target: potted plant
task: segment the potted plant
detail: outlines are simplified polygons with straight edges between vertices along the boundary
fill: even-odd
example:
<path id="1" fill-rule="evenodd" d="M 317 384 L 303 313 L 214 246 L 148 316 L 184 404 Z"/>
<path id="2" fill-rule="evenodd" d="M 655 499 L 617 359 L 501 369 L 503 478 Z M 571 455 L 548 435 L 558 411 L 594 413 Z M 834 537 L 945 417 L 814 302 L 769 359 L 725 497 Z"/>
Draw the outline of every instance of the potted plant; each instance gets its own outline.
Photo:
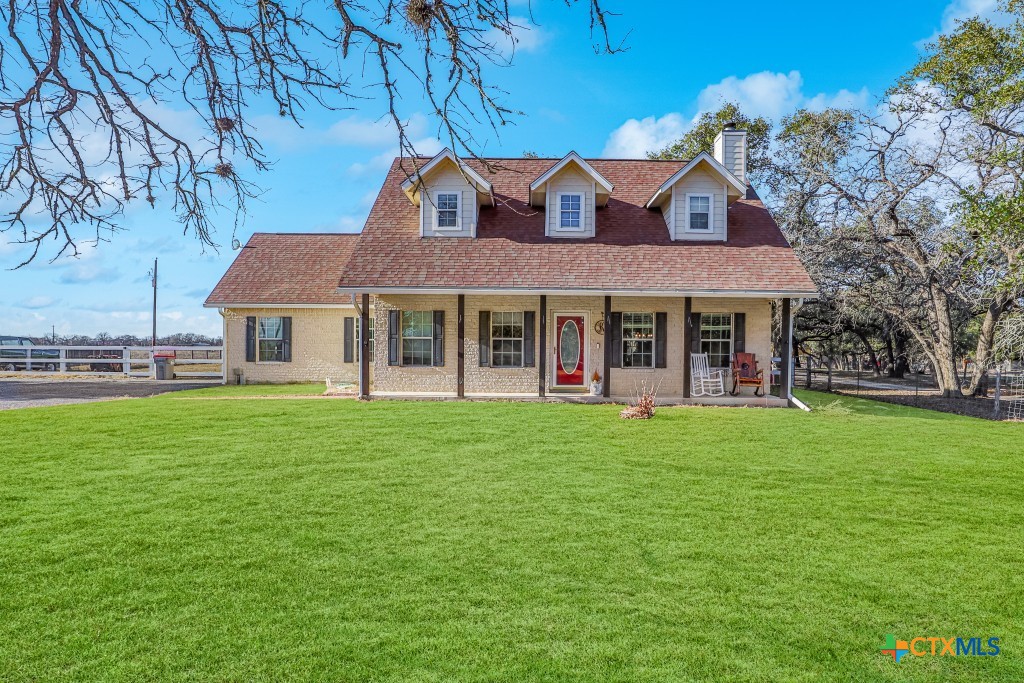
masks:
<path id="1" fill-rule="evenodd" d="M 590 392 L 591 396 L 597 396 L 601 395 L 602 391 L 602 378 L 600 374 L 595 370 L 591 377 Z"/>

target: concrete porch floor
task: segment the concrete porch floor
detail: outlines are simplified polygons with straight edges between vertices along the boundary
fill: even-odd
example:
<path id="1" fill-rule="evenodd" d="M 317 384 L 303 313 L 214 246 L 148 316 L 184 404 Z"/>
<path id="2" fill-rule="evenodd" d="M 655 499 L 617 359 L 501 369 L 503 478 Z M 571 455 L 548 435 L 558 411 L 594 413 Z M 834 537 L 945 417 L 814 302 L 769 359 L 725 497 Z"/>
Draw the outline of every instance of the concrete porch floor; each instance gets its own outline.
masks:
<path id="1" fill-rule="evenodd" d="M 579 393 L 550 393 L 543 397 L 532 394 L 468 394 L 461 400 L 455 393 L 427 392 L 371 392 L 370 399 L 466 401 L 509 401 L 588 404 L 626 404 L 633 398 L 629 396 L 613 396 L 609 398 Z M 656 405 L 663 406 L 765 407 L 776 408 L 789 406 L 788 401 L 772 395 L 757 397 L 750 395 L 731 396 L 727 395 L 718 397 L 678 398 L 674 397 L 656 398 Z"/>

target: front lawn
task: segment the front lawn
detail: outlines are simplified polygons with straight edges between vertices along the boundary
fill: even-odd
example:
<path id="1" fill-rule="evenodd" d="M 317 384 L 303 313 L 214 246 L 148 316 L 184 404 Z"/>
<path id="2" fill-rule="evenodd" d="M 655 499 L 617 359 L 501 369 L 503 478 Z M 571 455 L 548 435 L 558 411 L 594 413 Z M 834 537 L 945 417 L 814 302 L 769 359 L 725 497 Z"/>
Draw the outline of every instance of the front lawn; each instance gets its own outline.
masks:
<path id="1" fill-rule="evenodd" d="M 801 395 L 825 411 L 665 408 L 650 422 L 620 420 L 615 406 L 329 400 L 182 400 L 233 395 L 229 388 L 146 399 L 0 412 L 0 680 L 658 681 L 1024 681 L 1024 427 L 815 394 Z M 888 632 L 903 640 L 916 636 L 1002 638 L 998 657 L 906 657 L 898 664 L 878 652 Z"/>

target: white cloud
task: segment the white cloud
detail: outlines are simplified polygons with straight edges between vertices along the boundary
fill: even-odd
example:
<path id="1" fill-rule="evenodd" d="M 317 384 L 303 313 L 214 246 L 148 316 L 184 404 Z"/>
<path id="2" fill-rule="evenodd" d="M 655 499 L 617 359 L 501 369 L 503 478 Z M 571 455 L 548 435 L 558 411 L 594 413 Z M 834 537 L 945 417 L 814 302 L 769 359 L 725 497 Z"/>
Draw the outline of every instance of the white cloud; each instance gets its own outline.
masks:
<path id="1" fill-rule="evenodd" d="M 387 151 L 377 154 L 362 162 L 353 163 L 348 169 L 349 174 L 356 177 L 367 175 L 377 178 L 380 174 L 388 169 L 395 158 L 400 155 L 400 149 L 396 146 Z M 412 143 L 417 155 L 432 156 L 440 152 L 442 148 L 440 141 L 435 138 L 423 138 Z"/>
<path id="2" fill-rule="evenodd" d="M 505 59 L 510 59 L 517 53 L 537 52 L 547 41 L 549 35 L 526 17 L 520 16 L 510 16 L 509 19 L 513 27 L 510 35 L 496 28 L 490 28 L 482 37 L 483 41 L 494 46 L 495 50 Z"/>
<path id="3" fill-rule="evenodd" d="M 30 309 L 42 309 L 53 305 L 57 300 L 50 296 L 38 295 L 30 298 L 19 304 L 20 307 Z"/>
<path id="4" fill-rule="evenodd" d="M 62 284 L 80 284 L 96 282 L 109 282 L 115 280 L 120 274 L 118 270 L 114 268 L 105 267 L 93 264 L 82 264 L 74 266 L 62 273 L 58 280 Z"/>
<path id="5" fill-rule="evenodd" d="M 679 113 L 669 113 L 659 118 L 647 117 L 641 120 L 631 119 L 612 132 L 601 156 L 608 158 L 630 158 L 643 157 L 646 152 L 661 149 L 680 137 L 690 125 Z"/>
<path id="6" fill-rule="evenodd" d="M 949 33 L 955 30 L 958 21 L 962 21 L 975 16 L 979 16 L 983 18 L 992 18 L 997 12 L 999 4 L 998 0 L 953 0 L 943 9 L 940 28 L 929 37 L 920 41 L 915 45 L 919 48 L 923 48 L 929 43 L 935 40 L 940 34 Z"/>
<path id="7" fill-rule="evenodd" d="M 728 102 L 737 103 L 743 112 L 751 116 L 763 116 L 775 120 L 802 107 L 813 109 L 821 109 L 832 106 L 862 106 L 867 103 L 868 93 L 865 87 L 856 93 L 843 89 L 834 94 L 819 93 L 810 97 L 803 93 L 803 80 L 799 71 L 794 70 L 787 73 L 765 71 L 742 77 L 730 76 L 718 83 L 707 86 L 698 96 L 697 104 L 700 112 L 713 110 Z"/>
<path id="8" fill-rule="evenodd" d="M 864 107 L 869 101 L 869 91 L 865 88 L 855 91 L 843 89 L 833 93 L 804 94 L 803 80 L 799 71 L 794 70 L 787 73 L 764 71 L 741 77 L 731 76 L 704 88 L 698 95 L 696 103 L 697 114 L 689 121 L 681 113 L 673 112 L 657 118 L 653 116 L 642 119 L 630 119 L 613 131 L 607 142 L 602 157 L 641 158 L 646 152 L 661 149 L 682 136 L 702 113 L 715 110 L 729 102 L 736 103 L 744 113 L 750 116 L 761 116 L 776 120 L 800 108 L 819 110 L 829 107 Z"/>
<path id="9" fill-rule="evenodd" d="M 252 124 L 261 140 L 285 151 L 293 151 L 328 145 L 374 148 L 389 147 L 397 144 L 398 136 L 394 121 L 389 117 L 373 119 L 355 115 L 345 117 L 325 128 L 301 127 L 289 118 L 263 115 L 252 118 Z M 415 113 L 402 123 L 409 138 L 419 138 L 425 136 L 429 124 L 427 117 L 420 113 Z"/>

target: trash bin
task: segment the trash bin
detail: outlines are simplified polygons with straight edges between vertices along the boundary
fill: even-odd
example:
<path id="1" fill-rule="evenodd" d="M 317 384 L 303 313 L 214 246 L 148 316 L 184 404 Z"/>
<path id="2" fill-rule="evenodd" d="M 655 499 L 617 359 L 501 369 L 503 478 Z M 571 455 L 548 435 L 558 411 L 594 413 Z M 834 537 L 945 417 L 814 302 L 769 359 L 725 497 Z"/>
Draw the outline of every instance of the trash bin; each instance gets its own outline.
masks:
<path id="1" fill-rule="evenodd" d="M 174 377 L 174 357 L 158 356 L 154 358 L 155 364 L 155 372 L 157 380 L 172 380 Z"/>

